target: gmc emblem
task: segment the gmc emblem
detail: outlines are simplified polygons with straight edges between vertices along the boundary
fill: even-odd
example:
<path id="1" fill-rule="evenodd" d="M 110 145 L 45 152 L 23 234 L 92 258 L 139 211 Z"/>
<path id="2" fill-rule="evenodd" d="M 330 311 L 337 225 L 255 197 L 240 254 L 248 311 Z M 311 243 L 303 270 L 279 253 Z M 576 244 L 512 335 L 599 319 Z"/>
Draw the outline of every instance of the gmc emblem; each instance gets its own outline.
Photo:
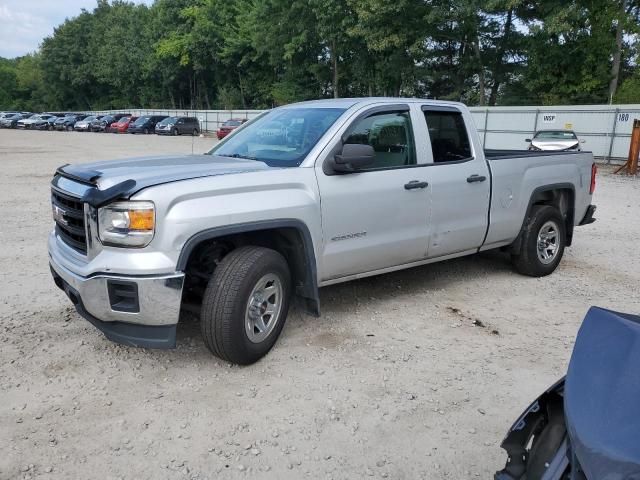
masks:
<path id="1" fill-rule="evenodd" d="M 65 216 L 67 212 L 61 208 L 56 205 L 52 205 L 53 218 L 55 222 L 59 223 L 66 226 L 68 225 L 68 221 L 66 220 Z"/>

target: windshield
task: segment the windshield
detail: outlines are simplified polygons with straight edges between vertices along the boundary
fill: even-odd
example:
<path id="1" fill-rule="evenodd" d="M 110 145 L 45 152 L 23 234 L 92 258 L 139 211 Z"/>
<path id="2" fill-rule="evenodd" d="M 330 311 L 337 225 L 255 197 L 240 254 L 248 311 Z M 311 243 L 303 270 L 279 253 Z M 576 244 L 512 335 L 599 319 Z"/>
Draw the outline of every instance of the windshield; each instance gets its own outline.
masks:
<path id="1" fill-rule="evenodd" d="M 243 123 L 241 121 L 237 120 L 229 120 L 225 122 L 224 121 L 223 126 L 239 126 Z"/>
<path id="2" fill-rule="evenodd" d="M 143 116 L 139 118 L 133 123 L 136 124 L 143 124 L 147 122 L 147 121 L 151 119 L 151 117 L 149 116 Z"/>
<path id="3" fill-rule="evenodd" d="M 541 131 L 536 134 L 534 138 L 539 139 L 566 140 L 577 139 L 575 133 L 571 131 Z"/>
<path id="4" fill-rule="evenodd" d="M 261 161 L 270 166 L 290 167 L 299 165 L 320 138 L 345 110 L 337 108 L 285 108 L 271 111 L 244 128 L 238 131 L 226 141 L 213 148 L 208 154 L 239 158 L 247 158 Z"/>
<path id="5" fill-rule="evenodd" d="M 131 119 L 131 117 L 122 117 L 118 122 L 118 123 L 123 124 L 129 122 Z"/>
<path id="6" fill-rule="evenodd" d="M 90 122 L 96 119 L 98 117 L 93 116 L 89 116 L 84 119 L 85 122 Z"/>
<path id="7" fill-rule="evenodd" d="M 177 121 L 177 117 L 168 117 L 160 122 L 160 126 L 161 125 L 175 124 Z"/>
<path id="8" fill-rule="evenodd" d="M 36 114 L 33 115 L 28 118 L 34 120 L 40 119 L 40 115 Z"/>

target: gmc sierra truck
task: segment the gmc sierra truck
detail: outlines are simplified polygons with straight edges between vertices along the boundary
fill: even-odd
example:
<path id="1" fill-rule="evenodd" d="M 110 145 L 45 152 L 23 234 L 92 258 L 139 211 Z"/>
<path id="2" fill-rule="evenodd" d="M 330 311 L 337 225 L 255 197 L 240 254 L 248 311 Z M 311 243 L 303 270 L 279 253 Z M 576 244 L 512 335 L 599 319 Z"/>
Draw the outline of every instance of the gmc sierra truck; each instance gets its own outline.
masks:
<path id="1" fill-rule="evenodd" d="M 535 277 L 551 274 L 560 263 L 565 247 L 571 245 L 575 226 L 593 223 L 596 167 L 591 153 L 483 150 L 468 108 L 459 103 L 397 98 L 363 98 L 304 102 L 273 109 L 238 128 L 206 154 L 131 159 L 62 166 L 52 180 L 51 198 L 55 227 L 48 240 L 49 259 L 55 283 L 67 294 L 79 313 L 113 341 L 138 347 L 175 348 L 177 323 L 183 311 L 199 316 L 204 343 L 216 355 L 233 363 L 248 364 L 257 361 L 271 349 L 283 328 L 291 300 L 297 300 L 306 311 L 320 315 L 318 287 L 494 249 L 508 251 L 518 272 Z"/>

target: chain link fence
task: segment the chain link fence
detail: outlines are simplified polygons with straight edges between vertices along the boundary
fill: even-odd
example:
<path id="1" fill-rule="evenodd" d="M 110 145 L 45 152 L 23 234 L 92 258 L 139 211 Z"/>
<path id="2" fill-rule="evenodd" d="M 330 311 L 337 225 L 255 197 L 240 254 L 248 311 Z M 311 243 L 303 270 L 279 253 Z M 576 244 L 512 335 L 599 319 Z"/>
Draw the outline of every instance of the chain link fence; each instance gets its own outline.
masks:
<path id="1" fill-rule="evenodd" d="M 523 149 L 529 145 L 524 141 L 539 130 L 550 129 L 562 129 L 573 130 L 579 138 L 586 140 L 581 149 L 593 152 L 594 156 L 608 163 L 627 159 L 633 124 L 633 120 L 640 117 L 640 105 L 606 105 L 600 106 L 525 107 L 472 107 L 471 111 L 482 142 L 485 148 L 498 149 Z"/>

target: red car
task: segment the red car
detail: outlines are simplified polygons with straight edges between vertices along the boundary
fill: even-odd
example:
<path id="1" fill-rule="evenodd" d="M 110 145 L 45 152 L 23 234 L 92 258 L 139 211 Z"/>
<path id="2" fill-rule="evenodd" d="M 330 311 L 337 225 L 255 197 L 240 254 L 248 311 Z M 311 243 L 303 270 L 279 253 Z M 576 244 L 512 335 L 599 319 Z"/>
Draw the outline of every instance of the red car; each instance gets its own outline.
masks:
<path id="1" fill-rule="evenodd" d="M 134 122 L 139 117 L 126 117 L 128 116 L 120 118 L 117 122 L 111 123 L 108 131 L 112 133 L 127 133 L 128 128 L 130 123 Z"/>
<path id="2" fill-rule="evenodd" d="M 218 139 L 221 139 L 227 136 L 227 135 L 247 121 L 247 119 L 231 119 L 224 122 L 221 127 L 217 130 L 216 134 Z"/>

